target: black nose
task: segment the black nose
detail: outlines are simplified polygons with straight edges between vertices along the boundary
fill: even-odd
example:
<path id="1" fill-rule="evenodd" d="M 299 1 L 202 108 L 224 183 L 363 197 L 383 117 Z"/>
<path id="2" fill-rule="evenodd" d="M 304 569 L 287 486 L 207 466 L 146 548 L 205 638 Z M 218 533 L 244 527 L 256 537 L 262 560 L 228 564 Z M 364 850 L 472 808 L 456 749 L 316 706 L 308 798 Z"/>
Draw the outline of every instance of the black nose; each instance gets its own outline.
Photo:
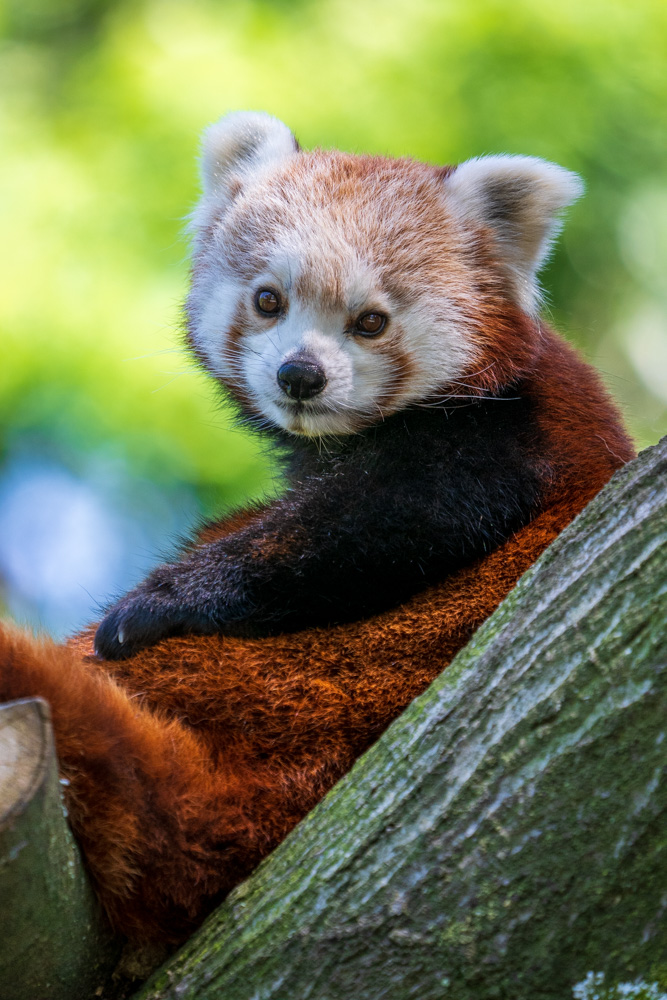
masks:
<path id="1" fill-rule="evenodd" d="M 283 391 L 291 398 L 302 400 L 309 399 L 320 393 L 328 382 L 324 370 L 314 359 L 296 357 L 283 363 L 277 371 L 277 381 Z"/>

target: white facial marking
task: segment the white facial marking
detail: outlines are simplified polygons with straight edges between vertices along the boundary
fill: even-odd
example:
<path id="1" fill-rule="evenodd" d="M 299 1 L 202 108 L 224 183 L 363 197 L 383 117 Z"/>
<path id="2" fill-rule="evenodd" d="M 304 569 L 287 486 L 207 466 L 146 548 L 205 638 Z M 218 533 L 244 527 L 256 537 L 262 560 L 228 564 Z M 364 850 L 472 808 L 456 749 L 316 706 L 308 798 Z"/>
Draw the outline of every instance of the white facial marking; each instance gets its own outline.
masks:
<path id="1" fill-rule="evenodd" d="M 229 346 L 227 335 L 234 318 L 238 303 L 245 290 L 241 283 L 229 277 L 221 277 L 216 281 L 211 283 L 207 294 L 200 296 L 201 303 L 194 338 L 197 347 L 209 364 L 211 373 L 220 378 L 233 378 L 238 375 L 238 360 Z"/>
<path id="2" fill-rule="evenodd" d="M 342 324 L 329 317 L 318 315 L 317 311 L 293 301 L 285 318 L 267 326 L 266 332 L 253 332 L 242 346 L 245 383 L 256 406 L 276 424 L 284 429 L 306 434 L 337 433 L 340 414 L 344 415 L 354 391 L 354 372 Z M 278 383 L 278 371 L 285 362 L 304 355 L 311 359 L 323 369 L 327 382 L 322 392 L 310 400 L 296 401 L 289 398 Z"/>

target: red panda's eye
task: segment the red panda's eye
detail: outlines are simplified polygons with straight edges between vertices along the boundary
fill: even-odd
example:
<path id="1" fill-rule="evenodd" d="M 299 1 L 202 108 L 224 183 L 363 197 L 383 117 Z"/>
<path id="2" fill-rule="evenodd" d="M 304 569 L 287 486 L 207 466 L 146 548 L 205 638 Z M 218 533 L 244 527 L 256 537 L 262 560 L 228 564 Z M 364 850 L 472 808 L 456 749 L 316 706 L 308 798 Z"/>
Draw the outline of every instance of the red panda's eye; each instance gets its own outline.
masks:
<path id="1" fill-rule="evenodd" d="M 277 292 L 271 289 L 260 289 L 255 296 L 255 305 L 259 312 L 269 315 L 275 314 L 279 311 L 281 304 L 280 297 Z"/>
<path id="2" fill-rule="evenodd" d="M 360 317 L 357 322 L 356 327 L 357 331 L 363 335 L 370 336 L 375 336 L 381 333 L 386 325 L 387 317 L 383 314 L 375 312 L 369 312 Z"/>

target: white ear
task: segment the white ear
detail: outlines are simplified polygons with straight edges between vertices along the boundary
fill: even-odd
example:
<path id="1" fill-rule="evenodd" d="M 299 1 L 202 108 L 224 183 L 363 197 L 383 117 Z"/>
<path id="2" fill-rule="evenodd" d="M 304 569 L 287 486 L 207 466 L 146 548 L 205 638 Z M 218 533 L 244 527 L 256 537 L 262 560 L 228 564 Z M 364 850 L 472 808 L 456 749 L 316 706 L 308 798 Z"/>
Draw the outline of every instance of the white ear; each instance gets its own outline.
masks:
<path id="1" fill-rule="evenodd" d="M 533 157 L 500 155 L 472 159 L 458 166 L 446 179 L 450 208 L 465 222 L 470 222 L 489 228 L 496 241 L 499 261 L 506 271 L 511 293 L 518 305 L 529 314 L 534 314 L 539 307 L 540 292 L 536 277 L 560 228 L 560 212 L 584 192 L 583 182 L 578 175 L 552 163 Z"/>
<path id="2" fill-rule="evenodd" d="M 232 112 L 205 129 L 202 146 L 201 171 L 204 199 L 224 197 L 230 193 L 232 180 L 241 181 L 268 167 L 275 165 L 298 152 L 298 144 L 288 127 L 276 118 L 261 112 Z"/>

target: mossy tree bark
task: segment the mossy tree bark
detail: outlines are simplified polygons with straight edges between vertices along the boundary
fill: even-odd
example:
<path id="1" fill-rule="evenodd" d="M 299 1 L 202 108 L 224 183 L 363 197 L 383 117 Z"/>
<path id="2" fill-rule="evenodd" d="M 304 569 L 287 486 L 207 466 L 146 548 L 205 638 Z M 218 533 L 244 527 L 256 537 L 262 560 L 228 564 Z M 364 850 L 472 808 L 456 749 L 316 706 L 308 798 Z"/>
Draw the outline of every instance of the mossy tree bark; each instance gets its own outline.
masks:
<path id="1" fill-rule="evenodd" d="M 29 699 L 0 706 L 0 996 L 4 1000 L 86 1000 L 102 987 L 114 967 L 119 951 L 88 882 L 77 846 L 68 827 L 61 796 L 48 705 L 39 699 Z"/>
<path id="2" fill-rule="evenodd" d="M 666 601 L 667 445 L 665 441 L 623 469 L 547 552 L 435 684 L 415 702 L 254 875 L 238 888 L 178 955 L 153 977 L 136 999 L 224 1000 L 492 1000 L 564 1000 L 591 969 L 615 979 L 667 980 L 667 694 Z"/>

